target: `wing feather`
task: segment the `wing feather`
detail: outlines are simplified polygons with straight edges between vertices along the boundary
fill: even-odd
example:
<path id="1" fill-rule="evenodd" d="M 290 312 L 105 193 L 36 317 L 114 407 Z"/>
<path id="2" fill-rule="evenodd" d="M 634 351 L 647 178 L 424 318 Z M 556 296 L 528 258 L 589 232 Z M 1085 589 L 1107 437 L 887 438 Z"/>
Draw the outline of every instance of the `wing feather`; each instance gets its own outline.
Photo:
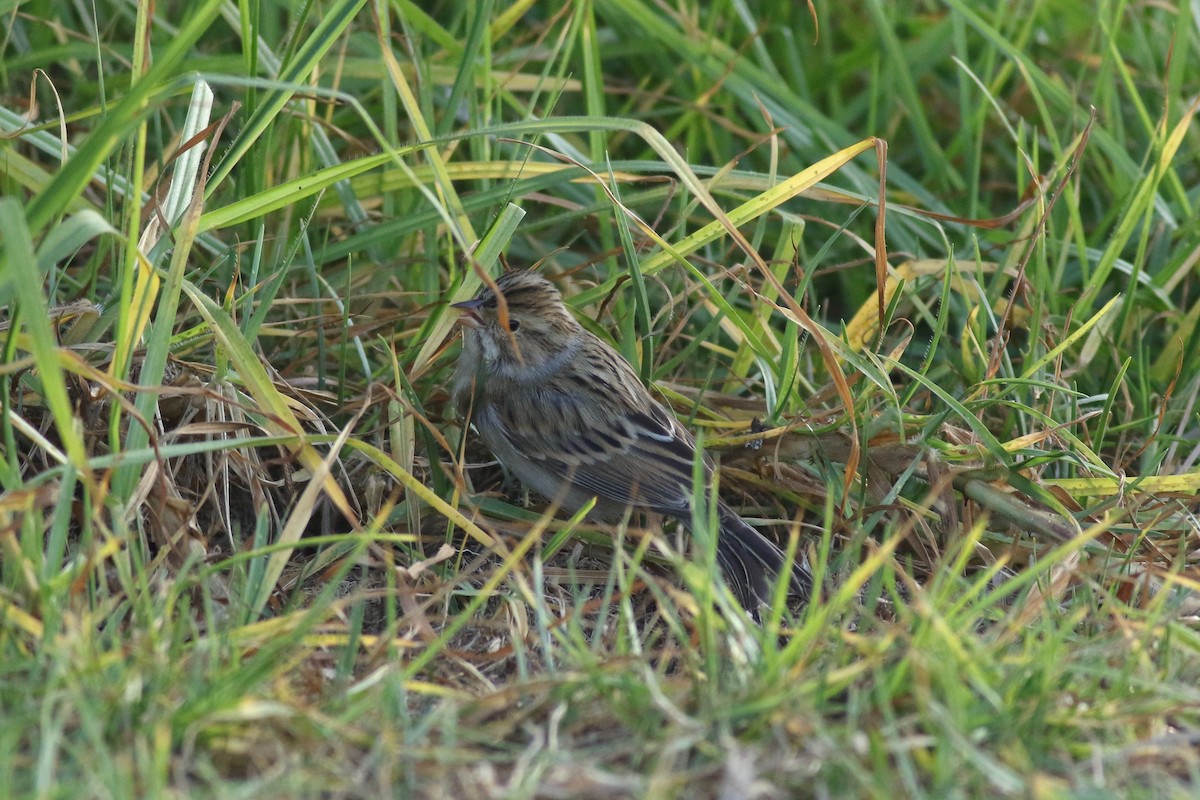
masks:
<path id="1" fill-rule="evenodd" d="M 580 490 L 620 504 L 642 506 L 676 517 L 689 512 L 695 447 L 691 434 L 660 404 L 651 397 L 626 362 L 610 350 L 609 372 L 586 369 L 586 364 L 572 365 L 574 378 L 524 388 L 535 395 L 527 403 L 495 402 L 488 406 L 499 433 L 513 449 Z M 625 394 L 624 398 L 613 398 L 613 393 Z"/>

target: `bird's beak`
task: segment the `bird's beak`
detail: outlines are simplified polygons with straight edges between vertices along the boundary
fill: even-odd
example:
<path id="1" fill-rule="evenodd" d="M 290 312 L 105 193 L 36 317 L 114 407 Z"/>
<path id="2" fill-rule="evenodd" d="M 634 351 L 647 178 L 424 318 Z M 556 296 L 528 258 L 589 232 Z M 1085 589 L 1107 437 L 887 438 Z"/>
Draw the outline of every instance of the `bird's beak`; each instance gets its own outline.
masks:
<path id="1" fill-rule="evenodd" d="M 478 312 L 482 305 L 482 301 L 478 299 L 474 299 L 451 304 L 451 307 L 459 311 L 460 316 L 458 321 L 465 326 L 475 328 L 479 328 L 483 327 L 483 320 Z"/>

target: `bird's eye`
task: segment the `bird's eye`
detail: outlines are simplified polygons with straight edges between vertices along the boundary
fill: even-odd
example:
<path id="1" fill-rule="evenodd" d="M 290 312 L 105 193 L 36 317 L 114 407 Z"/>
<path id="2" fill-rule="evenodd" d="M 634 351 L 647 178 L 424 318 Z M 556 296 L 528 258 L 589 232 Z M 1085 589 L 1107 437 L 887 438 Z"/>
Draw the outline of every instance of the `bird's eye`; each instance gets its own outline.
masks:
<path id="1" fill-rule="evenodd" d="M 508 328 L 510 331 L 515 333 L 520 327 L 520 322 L 517 320 L 510 317 L 508 321 Z"/>

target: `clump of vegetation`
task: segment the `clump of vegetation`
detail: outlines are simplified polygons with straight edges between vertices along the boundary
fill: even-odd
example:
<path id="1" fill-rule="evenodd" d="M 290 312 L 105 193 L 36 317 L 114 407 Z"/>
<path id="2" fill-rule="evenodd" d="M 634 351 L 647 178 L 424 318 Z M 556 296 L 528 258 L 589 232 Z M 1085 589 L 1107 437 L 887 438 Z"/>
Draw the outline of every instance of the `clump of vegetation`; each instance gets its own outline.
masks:
<path id="1" fill-rule="evenodd" d="M 897 3 L 660 5 L 632 0 L 566 4 L 237 5 L 207 1 L 123 7 L 48 3 L 9 9 L 1 43 L 0 366 L 0 782 L 14 796 L 418 796 L 422 797 L 1191 796 L 1197 784 L 1200 576 L 1197 296 L 1197 35 L 1179 8 Z M 650 517 L 606 527 L 556 511 L 507 477 L 450 406 L 448 388 L 458 346 L 450 305 L 511 264 L 551 275 L 585 326 L 612 343 L 720 462 L 720 493 L 742 516 L 814 566 L 822 596 L 750 623 L 716 578 L 710 541 Z"/>

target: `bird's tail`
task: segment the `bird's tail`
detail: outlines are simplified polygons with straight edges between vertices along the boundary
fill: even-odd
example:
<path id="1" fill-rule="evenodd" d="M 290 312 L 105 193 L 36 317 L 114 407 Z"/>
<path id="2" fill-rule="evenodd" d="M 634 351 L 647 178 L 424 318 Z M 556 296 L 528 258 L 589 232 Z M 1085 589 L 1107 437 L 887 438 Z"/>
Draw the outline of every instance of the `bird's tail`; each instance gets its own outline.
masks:
<path id="1" fill-rule="evenodd" d="M 807 602 L 813 591 L 813 578 L 804 555 L 799 549 L 789 571 L 785 552 L 747 523 L 722 501 L 717 509 L 720 528 L 716 551 L 716 557 L 725 579 L 734 595 L 746 610 L 757 620 L 760 616 L 760 609 L 771 606 L 777 580 L 787 570 L 789 605 Z"/>

